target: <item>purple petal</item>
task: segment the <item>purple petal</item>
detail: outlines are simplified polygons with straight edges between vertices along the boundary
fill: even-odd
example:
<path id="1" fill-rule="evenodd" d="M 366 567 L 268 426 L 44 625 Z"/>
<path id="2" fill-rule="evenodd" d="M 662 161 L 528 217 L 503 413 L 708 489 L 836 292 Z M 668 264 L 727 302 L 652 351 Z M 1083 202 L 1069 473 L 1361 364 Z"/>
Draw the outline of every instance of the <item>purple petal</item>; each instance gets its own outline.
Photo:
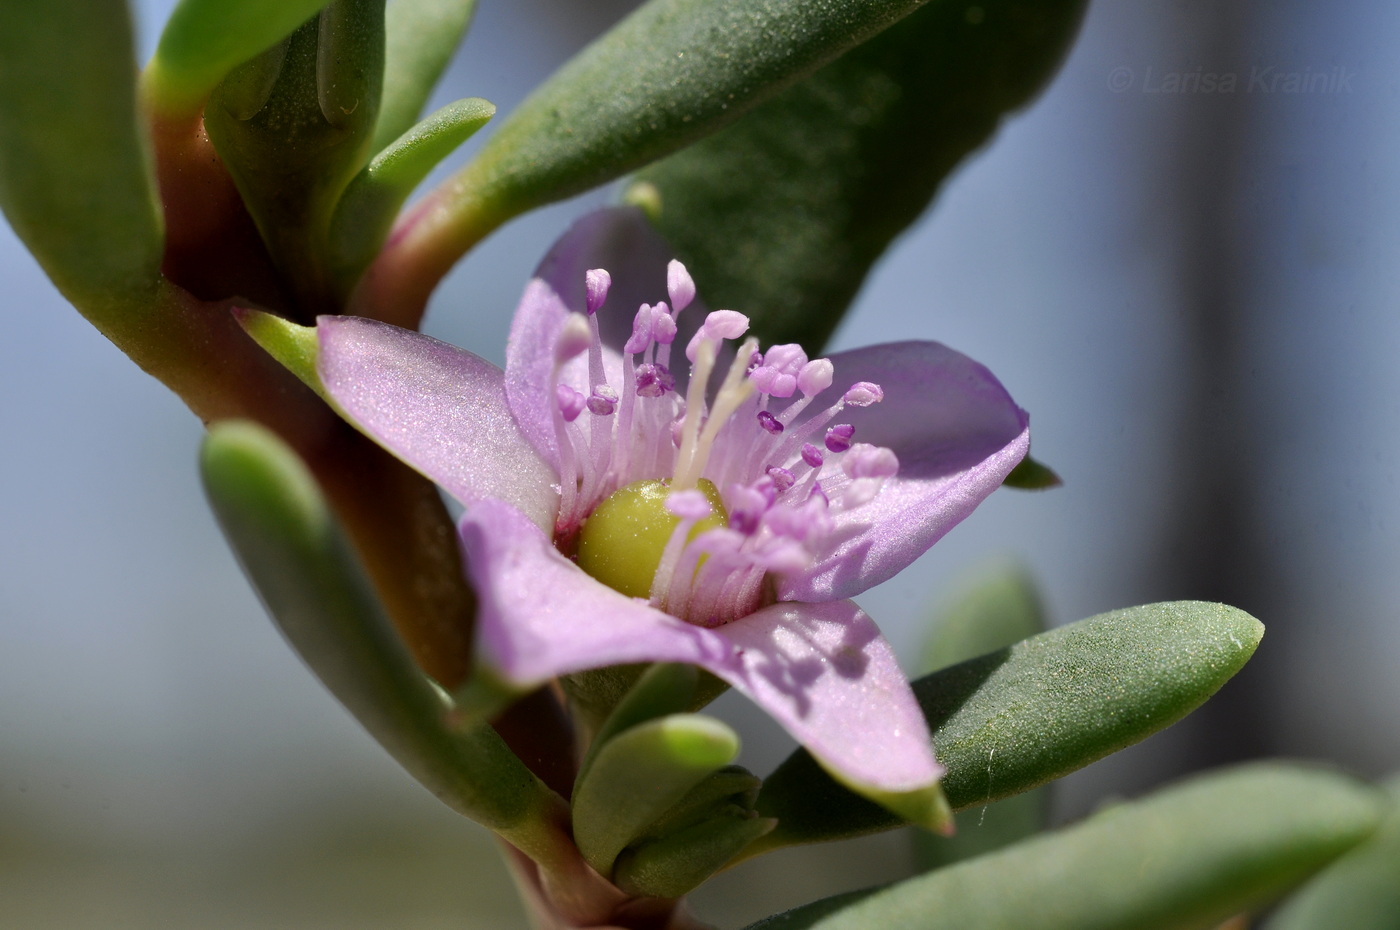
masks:
<path id="1" fill-rule="evenodd" d="M 781 600 L 841 600 L 888 579 L 913 562 L 999 486 L 1008 472 L 1025 456 L 1029 445 L 1028 418 L 987 368 L 946 347 L 932 342 L 906 342 L 874 346 L 832 356 L 838 389 L 865 380 L 882 386 L 884 401 L 867 407 L 847 407 L 839 417 L 853 426 L 860 441 L 891 448 L 899 459 L 899 471 L 870 503 L 835 517 L 834 545 L 808 570 L 784 577 L 777 587 Z M 814 407 L 829 403 L 824 395 Z"/>
<path id="2" fill-rule="evenodd" d="M 603 586 L 558 553 L 537 526 L 511 507 L 489 500 L 472 507 L 461 523 L 464 558 L 479 600 L 478 627 L 482 659 L 504 677 L 526 687 L 565 673 L 617 664 L 659 661 L 689 662 L 709 670 L 752 699 L 849 785 L 887 792 L 902 792 L 929 787 L 942 771 L 933 758 L 928 728 L 890 649 L 871 620 L 852 603 L 777 604 L 717 629 L 695 627 Z"/>
<path id="3" fill-rule="evenodd" d="M 537 268 L 522 297 L 512 325 L 506 356 L 506 393 L 511 409 L 529 441 L 552 464 L 557 464 L 554 435 L 545 398 L 552 368 L 554 341 L 567 313 L 587 310 L 586 275 L 592 269 L 606 269 L 612 276 L 607 304 L 597 316 L 604 346 L 619 350 L 630 337 L 637 310 L 644 303 L 655 303 L 668 297 L 667 265 L 676 255 L 637 208 L 621 207 L 598 210 L 579 219 L 555 244 Z M 676 337 L 682 347 L 706 317 L 706 308 L 698 299 L 680 318 L 680 334 Z M 565 381 L 587 396 L 586 360 L 577 360 L 566 367 Z M 620 357 L 612 355 L 607 362 L 609 380 L 620 376 Z M 685 365 L 676 374 L 684 391 Z"/>
<path id="4" fill-rule="evenodd" d="M 558 504 L 555 475 L 523 438 L 505 404 L 502 371 L 473 354 L 421 334 L 373 321 L 351 317 L 323 316 L 318 319 L 318 373 L 331 398 L 358 427 L 412 467 L 436 482 L 465 505 L 492 498 L 508 501 L 540 526 L 552 529 Z"/>

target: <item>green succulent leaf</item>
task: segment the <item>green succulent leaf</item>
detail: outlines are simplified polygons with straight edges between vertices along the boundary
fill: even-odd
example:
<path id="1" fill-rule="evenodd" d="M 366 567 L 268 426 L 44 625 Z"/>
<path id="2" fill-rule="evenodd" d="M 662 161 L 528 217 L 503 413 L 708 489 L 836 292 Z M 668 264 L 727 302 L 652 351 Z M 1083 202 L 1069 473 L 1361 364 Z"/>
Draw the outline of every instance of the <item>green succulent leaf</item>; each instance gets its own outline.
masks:
<path id="1" fill-rule="evenodd" d="M 655 663 L 644 670 L 598 728 L 580 765 L 577 784 L 584 781 L 599 751 L 614 737 L 634 727 L 660 717 L 691 710 L 699 679 L 699 671 L 696 667 L 681 663 Z"/>
<path id="2" fill-rule="evenodd" d="M 1254 764 L 1195 778 L 1138 801 L 1114 805 L 1077 825 L 883 889 L 817 903 L 752 925 L 749 930 L 997 930 L 1032 926 L 1040 930 L 1209 930 L 1227 918 L 1276 897 L 1372 835 L 1385 806 L 1374 789 L 1335 773 L 1279 764 Z M 1327 927 L 1357 926 L 1331 921 Z"/>
<path id="3" fill-rule="evenodd" d="M 729 727 L 710 717 L 693 714 L 675 714 L 642 723 L 605 742 L 574 791 L 573 816 L 574 836 L 580 851 L 591 866 L 604 876 L 610 875 L 617 855 L 713 772 L 730 763 L 739 751 L 738 737 Z"/>
<path id="4" fill-rule="evenodd" d="M 1138 741 L 1184 717 L 1214 693 L 1247 662 L 1263 635 L 1263 625 L 1246 613 L 1224 605 L 1198 602 L 1172 602 L 1114 611 L 1056 629 L 917 680 L 913 687 L 930 724 L 938 757 L 947 769 L 941 785 L 954 810 L 980 805 L 1034 788 Z M 843 838 L 893 828 L 901 822 L 884 809 L 843 789 L 803 750 L 796 751 L 766 780 L 756 805 L 759 814 L 779 818 L 779 827 L 746 851 L 746 856 L 787 845 Z"/>
<path id="5" fill-rule="evenodd" d="M 1400 777 L 1386 785 L 1390 803 L 1385 818 L 1377 833 L 1308 883 L 1279 910 L 1267 930 L 1332 930 L 1339 927 L 1348 930 L 1396 930 L 1400 925 Z"/>
<path id="6" fill-rule="evenodd" d="M 661 838 L 685 828 L 710 819 L 720 811 L 733 808 L 751 812 L 762 781 L 741 766 L 727 765 L 706 776 L 660 818 L 651 825 L 643 836 L 644 841 Z"/>
<path id="7" fill-rule="evenodd" d="M 433 168 L 489 121 L 496 111 L 494 105 L 480 98 L 469 98 L 448 104 L 411 128 L 372 159 L 355 177 L 342 195 L 331 224 L 330 237 L 331 258 L 337 277 L 343 280 L 353 277 L 369 262 L 386 237 L 402 204 Z"/>
<path id="8" fill-rule="evenodd" d="M 182 0 L 168 19 L 156 51 L 143 76 L 147 100 L 162 114 L 196 113 L 217 84 L 237 66 L 277 44 L 326 5 L 330 0 Z"/>
<path id="9" fill-rule="evenodd" d="M 12 226 L 60 290 L 95 322 L 133 299 L 152 298 L 159 280 L 163 245 L 163 226 L 136 106 L 134 55 L 130 20 L 123 0 L 8 0 L 0 5 L 0 205 Z"/>
<path id="10" fill-rule="evenodd" d="M 296 298 L 303 318 L 340 308 L 330 266 L 328 239 L 333 212 L 350 180 L 365 166 L 377 117 L 383 65 L 383 0 L 333 0 L 315 17 L 303 23 L 287 39 L 234 69 L 212 94 L 203 119 L 211 139 L 234 180 L 277 267 Z"/>
<path id="11" fill-rule="evenodd" d="M 391 0 L 385 11 L 385 60 L 382 102 L 371 148 L 371 152 L 379 152 L 414 126 L 435 86 L 469 27 L 477 5 L 477 0 Z"/>
<path id="12" fill-rule="evenodd" d="M 266 429 L 247 422 L 228 421 L 212 428 L 202 450 L 202 472 L 206 491 L 221 527 L 272 618 L 300 656 L 328 688 L 400 764 L 447 805 L 495 831 L 528 854 L 538 855 L 551 843 L 545 827 L 563 802 L 535 777 L 489 726 L 454 727 L 450 700 L 414 664 L 383 611 L 315 481 L 294 453 Z"/>
<path id="13" fill-rule="evenodd" d="M 992 137 L 1005 114 L 1026 104 L 1053 74 L 1077 30 L 1085 0 L 985 0 L 974 5 L 960 0 L 936 0 L 756 109 L 730 128 L 644 170 L 639 176 L 660 194 L 658 226 L 704 286 L 711 305 L 742 307 L 765 342 L 799 342 L 815 350 L 825 342 L 889 242 L 921 214 L 951 170 Z"/>
<path id="14" fill-rule="evenodd" d="M 722 868 L 741 850 L 772 829 L 777 822 L 737 808 L 684 828 L 657 840 L 641 844 L 624 851 L 618 858 L 613 881 L 625 892 L 640 897 L 678 898 L 692 890 Z"/>

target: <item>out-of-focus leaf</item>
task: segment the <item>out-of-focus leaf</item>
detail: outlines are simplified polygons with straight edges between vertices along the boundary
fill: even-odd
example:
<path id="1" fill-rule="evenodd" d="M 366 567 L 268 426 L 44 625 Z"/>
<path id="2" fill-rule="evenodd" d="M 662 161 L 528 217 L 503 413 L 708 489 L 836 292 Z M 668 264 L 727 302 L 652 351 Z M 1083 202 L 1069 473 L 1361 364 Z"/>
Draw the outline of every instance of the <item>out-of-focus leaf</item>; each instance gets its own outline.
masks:
<path id="1" fill-rule="evenodd" d="M 379 152 L 411 128 L 417 121 L 433 89 L 469 27 L 477 5 L 477 0 L 391 0 L 385 11 L 385 61 L 382 102 L 371 148 L 371 152 Z"/>
<path id="2" fill-rule="evenodd" d="M 416 779 L 452 808 L 494 830 L 528 854 L 543 855 L 557 839 L 549 832 L 563 801 L 539 781 L 487 724 L 464 728 L 449 727 L 451 702 L 414 664 L 384 614 L 316 484 L 299 459 L 271 433 L 252 423 L 229 421 L 212 428 L 203 448 L 202 469 L 206 492 L 228 540 L 274 621 L 308 666 L 361 723 Z"/>
<path id="3" fill-rule="evenodd" d="M 1378 833 L 1319 875 L 1283 906 L 1268 925 L 1268 930 L 1395 930 L 1400 927 L 1400 779 L 1393 779 L 1387 786 L 1391 805 Z"/>
<path id="4" fill-rule="evenodd" d="M 1175 602 L 1122 609 L 1065 626 L 915 681 L 914 690 L 929 721 L 938 758 L 947 768 L 942 785 L 954 810 L 980 805 L 1034 788 L 1136 742 L 1178 720 L 1205 701 L 1245 664 L 1263 635 L 1263 625 L 1242 611 L 1223 605 L 1199 602 Z M 884 809 L 840 787 L 804 750 L 797 750 L 765 781 L 756 807 L 761 815 L 778 817 L 779 827 L 748 850 L 746 856 L 782 846 L 855 836 L 898 826 L 900 822 Z"/>
<path id="5" fill-rule="evenodd" d="M 814 350 L 825 342 L 889 242 L 921 214 L 944 179 L 968 154 L 989 140 L 1006 113 L 1025 104 L 1054 72 L 1078 28 L 1085 0 L 933 0 L 917 12 L 752 112 L 732 127 L 643 171 L 639 176 L 659 190 L 662 209 L 657 224 L 704 286 L 711 305 L 736 307 L 749 315 L 765 342 L 800 342 Z"/>
<path id="6" fill-rule="evenodd" d="M 1044 930 L 1209 930 L 1226 918 L 1271 899 L 1366 839 L 1374 831 L 1384 806 L 1376 790 L 1334 773 L 1277 764 L 1256 764 L 1196 778 L 1139 801 L 1116 805 L 1077 825 L 880 890 L 808 906 L 752 925 L 749 930 L 999 930 L 1024 927 Z M 1355 927 L 1333 921 L 1328 928 Z"/>
<path id="7" fill-rule="evenodd" d="M 330 0 L 182 0 L 166 23 L 156 51 L 143 76 L 147 100 L 162 113 L 197 112 L 212 90 L 233 68 L 280 42 Z"/>
<path id="8" fill-rule="evenodd" d="M 414 213 L 357 296 L 365 315 L 411 325 L 433 287 L 463 253 L 502 222 L 526 210 L 576 194 L 624 174 L 706 136 L 923 5 L 922 0 L 651 0 L 561 68 L 504 121 L 476 158 L 431 194 L 431 207 Z"/>
<path id="9" fill-rule="evenodd" d="M 379 152 L 353 180 L 342 195 L 333 218 L 330 233 L 331 258 L 339 278 L 349 277 L 362 269 L 382 243 L 404 201 L 433 168 L 487 122 L 495 112 L 495 106 L 480 98 L 467 98 L 444 106 L 416 125 Z"/>
<path id="10" fill-rule="evenodd" d="M 618 854 L 712 772 L 730 763 L 739 751 L 738 737 L 729 727 L 710 717 L 689 714 L 675 714 L 638 725 L 606 742 L 574 791 L 573 815 L 574 835 L 580 851 L 591 866 L 602 875 L 609 875 Z"/>
<path id="11" fill-rule="evenodd" d="M 155 296 L 163 245 L 162 223 L 136 111 L 134 58 L 130 20 L 123 0 L 8 0 L 0 5 L 0 204 L 14 229 L 62 292 L 90 317 L 113 312 L 121 301 L 140 295 Z"/>
<path id="12" fill-rule="evenodd" d="M 994 568 L 971 581 L 955 599 L 940 610 L 924 648 L 921 665 L 926 670 L 938 670 L 1011 645 L 1043 632 L 1045 628 L 1044 612 L 1034 583 L 1024 569 L 1013 564 Z"/>
<path id="13" fill-rule="evenodd" d="M 940 611 L 923 652 L 923 669 L 940 669 L 997 649 L 1001 649 L 1042 632 L 1046 624 L 1040 600 L 1030 577 L 1019 566 L 1005 566 L 990 570 L 970 584 L 958 597 Z M 921 870 L 938 868 L 1009 845 L 1046 828 L 1049 811 L 1048 785 L 979 807 L 968 808 L 965 816 L 957 818 L 957 832 L 949 838 L 922 831 L 910 831 L 915 859 Z"/>

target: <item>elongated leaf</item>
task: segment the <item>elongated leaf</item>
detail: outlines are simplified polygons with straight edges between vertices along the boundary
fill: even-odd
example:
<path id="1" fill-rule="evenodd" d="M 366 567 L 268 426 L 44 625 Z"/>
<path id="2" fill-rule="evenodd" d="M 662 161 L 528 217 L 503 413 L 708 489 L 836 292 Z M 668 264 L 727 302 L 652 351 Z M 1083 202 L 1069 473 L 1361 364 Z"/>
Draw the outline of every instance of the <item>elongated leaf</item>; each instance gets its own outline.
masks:
<path id="1" fill-rule="evenodd" d="M 197 111 L 212 90 L 232 69 L 282 40 L 330 0 L 182 0 L 167 22 L 156 51 L 143 76 L 148 101 L 162 113 L 175 114 Z"/>
<path id="2" fill-rule="evenodd" d="M 450 807 L 494 830 L 528 854 L 539 856 L 561 841 L 551 826 L 563 802 L 537 779 L 486 724 L 459 730 L 449 727 L 450 702 L 415 666 L 384 614 L 313 479 L 292 452 L 266 430 L 250 423 L 228 422 L 212 429 L 203 449 L 202 468 L 207 494 L 228 540 L 275 622 L 308 666 L 365 727 L 418 780 Z"/>
<path id="3" fill-rule="evenodd" d="M 0 5 L 0 204 L 13 227 L 61 291 L 89 315 L 108 313 L 114 304 L 138 294 L 151 294 L 159 278 L 163 236 L 153 182 L 137 120 L 131 27 L 124 0 L 8 0 Z"/>
<path id="4" fill-rule="evenodd" d="M 590 866 L 607 877 L 618 854 L 708 775 L 732 761 L 739 749 L 737 734 L 717 720 L 700 715 L 676 714 L 641 724 L 611 739 L 602 747 L 574 793 L 573 818 L 575 840 Z"/>
<path id="5" fill-rule="evenodd" d="M 391 0 L 386 9 L 385 65 L 382 101 L 371 151 L 379 152 L 412 127 L 418 119 L 434 87 L 469 27 L 477 5 L 477 0 Z"/>
<path id="6" fill-rule="evenodd" d="M 749 930 L 1000 930 L 1023 927 L 1050 930 L 1208 930 L 1227 917 L 1271 899 L 1366 839 L 1374 830 L 1384 808 L 1378 791 L 1334 773 L 1276 764 L 1258 764 L 1198 777 L 1142 800 L 1112 807 L 1073 827 L 868 894 L 818 904 L 754 924 Z M 1325 926 L 1340 928 L 1357 926 L 1336 922 Z"/>
<path id="7" fill-rule="evenodd" d="M 651 0 L 558 71 L 508 118 L 473 161 L 432 194 L 432 208 L 419 211 L 371 273 L 371 282 L 357 297 L 366 315 L 411 324 L 406 303 L 420 311 L 435 283 L 467 249 L 503 221 L 526 210 L 576 194 L 635 169 L 720 129 L 753 107 L 917 9 L 925 0 Z"/>
<path id="8" fill-rule="evenodd" d="M 1400 927 L 1400 779 L 1394 779 L 1388 785 L 1389 809 L 1379 831 L 1308 884 L 1279 911 L 1268 925 L 1268 930 L 1332 930 L 1339 927 L 1348 930 L 1395 930 Z"/>
<path id="9" fill-rule="evenodd" d="M 1085 0 L 985 0 L 973 6 L 961 0 L 933 0 L 916 13 L 760 107 L 732 127 L 643 171 L 640 177 L 658 189 L 662 207 L 657 224 L 704 285 L 712 305 L 737 307 L 749 314 L 765 342 L 800 342 L 815 350 L 824 343 L 890 241 L 921 214 L 944 179 L 970 153 L 991 138 L 1005 113 L 1025 104 L 1054 71 L 1075 33 Z"/>
<path id="10" fill-rule="evenodd" d="M 1264 627 L 1246 613 L 1223 605 L 1197 602 L 1173 602 L 1115 611 L 1062 627 L 918 680 L 913 687 L 929 720 L 938 757 L 947 769 L 942 785 L 954 810 L 983 804 L 1034 788 L 1131 744 L 1176 721 L 1204 702 L 1244 665 L 1262 637 Z M 834 839 L 892 828 L 900 823 L 887 811 L 841 788 L 802 750 L 796 751 L 765 781 L 756 807 L 761 815 L 778 817 L 779 827 L 745 852 L 749 855 L 785 845 Z"/>
<path id="11" fill-rule="evenodd" d="M 331 257 L 339 276 L 355 274 L 371 259 L 387 235 L 399 209 L 410 194 L 442 159 L 446 157 L 488 121 L 495 112 L 495 106 L 479 98 L 469 98 L 448 104 L 408 130 L 376 155 L 352 181 L 343 194 L 334 216 L 330 232 Z"/>

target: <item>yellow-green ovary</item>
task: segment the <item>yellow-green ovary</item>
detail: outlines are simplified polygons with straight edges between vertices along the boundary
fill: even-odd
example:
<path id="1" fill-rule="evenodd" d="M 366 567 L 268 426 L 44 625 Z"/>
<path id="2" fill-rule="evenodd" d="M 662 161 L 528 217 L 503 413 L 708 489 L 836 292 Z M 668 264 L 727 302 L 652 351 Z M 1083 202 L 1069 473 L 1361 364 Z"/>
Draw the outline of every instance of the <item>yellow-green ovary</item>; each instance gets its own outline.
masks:
<path id="1" fill-rule="evenodd" d="M 630 597 L 647 598 L 665 547 L 680 519 L 665 510 L 666 497 L 672 492 L 667 484 L 658 480 L 643 480 L 623 487 L 604 500 L 593 512 L 582 527 L 578 540 L 577 563 L 588 575 Z M 724 526 L 728 519 L 717 489 L 709 480 L 701 479 L 697 486 L 713 508 L 710 516 L 696 522 L 689 535 L 690 539 L 709 529 Z"/>

